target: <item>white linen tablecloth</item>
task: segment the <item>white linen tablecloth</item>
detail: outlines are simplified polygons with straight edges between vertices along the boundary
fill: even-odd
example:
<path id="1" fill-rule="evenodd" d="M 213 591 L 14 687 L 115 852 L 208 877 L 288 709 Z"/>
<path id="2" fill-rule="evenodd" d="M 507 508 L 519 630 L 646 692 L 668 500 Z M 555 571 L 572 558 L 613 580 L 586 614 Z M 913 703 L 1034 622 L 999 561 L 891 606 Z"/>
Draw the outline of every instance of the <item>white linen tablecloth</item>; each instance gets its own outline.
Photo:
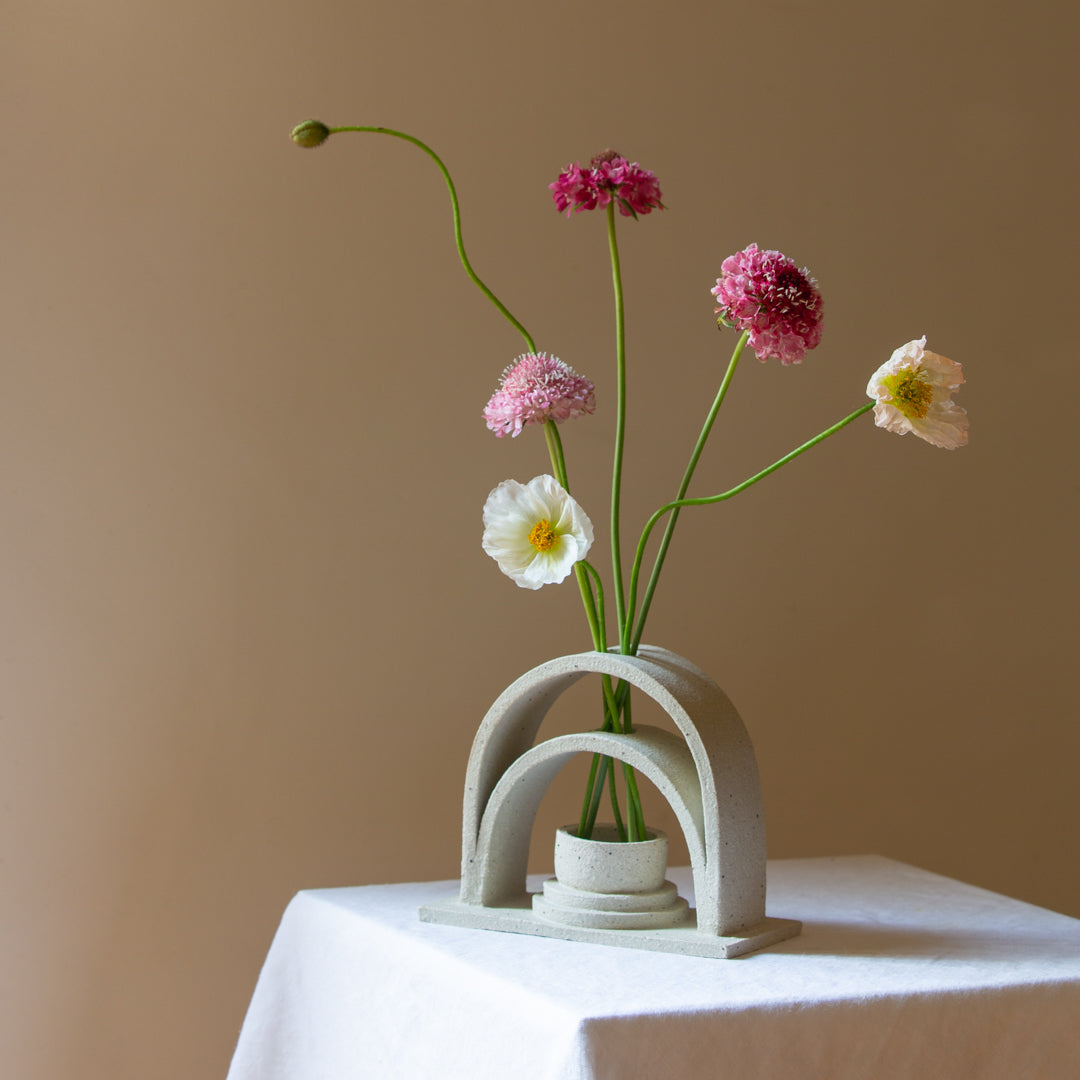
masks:
<path id="1" fill-rule="evenodd" d="M 289 905 L 265 962 L 234 1055 L 228 1080 L 530 1080 L 788 1080 L 1000 1080 L 1072 1080 L 1080 1076 L 1080 921 L 875 855 L 769 862 L 768 915 L 804 920 L 803 935 L 752 955 L 732 960 L 700 958 L 421 923 L 418 905 L 456 895 L 455 882 L 388 885 L 300 892 Z M 689 871 L 674 869 L 669 875 L 692 903 Z"/>

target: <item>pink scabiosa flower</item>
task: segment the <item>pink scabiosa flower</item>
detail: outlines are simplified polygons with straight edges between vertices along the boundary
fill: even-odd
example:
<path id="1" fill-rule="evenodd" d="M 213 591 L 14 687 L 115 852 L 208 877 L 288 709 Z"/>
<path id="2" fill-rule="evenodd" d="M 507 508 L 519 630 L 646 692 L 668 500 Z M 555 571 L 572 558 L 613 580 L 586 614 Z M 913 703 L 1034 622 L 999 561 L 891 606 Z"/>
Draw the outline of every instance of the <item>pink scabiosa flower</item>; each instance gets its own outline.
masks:
<path id="1" fill-rule="evenodd" d="M 611 150 L 605 150 L 593 158 L 588 168 L 582 169 L 578 163 L 570 164 L 549 187 L 553 193 L 553 200 L 559 212 L 566 211 L 567 215 L 606 206 L 614 199 L 621 215 L 635 217 L 663 207 L 659 185 L 654 174 Z"/>
<path id="2" fill-rule="evenodd" d="M 760 251 L 755 243 L 723 261 L 721 275 L 712 291 L 720 304 L 715 310 L 723 323 L 749 333 L 749 343 L 761 361 L 774 357 L 786 365 L 801 362 L 806 352 L 818 345 L 821 338 L 822 298 L 810 273 L 777 250 Z"/>
<path id="3" fill-rule="evenodd" d="M 507 436 L 516 437 L 527 424 L 543 423 L 549 419 L 558 422 L 595 412 L 594 384 L 560 359 L 543 353 L 524 353 L 503 371 L 499 388 L 491 398 L 483 412 L 488 428 L 499 437 Z"/>
<path id="4" fill-rule="evenodd" d="M 967 444 L 969 422 L 966 411 L 951 400 L 952 395 L 965 381 L 960 364 L 925 349 L 925 336 L 895 350 L 890 358 L 872 377 L 867 387 L 867 395 L 876 401 L 874 411 L 875 425 L 901 435 L 911 432 L 933 445 L 947 449 L 954 449 Z"/>

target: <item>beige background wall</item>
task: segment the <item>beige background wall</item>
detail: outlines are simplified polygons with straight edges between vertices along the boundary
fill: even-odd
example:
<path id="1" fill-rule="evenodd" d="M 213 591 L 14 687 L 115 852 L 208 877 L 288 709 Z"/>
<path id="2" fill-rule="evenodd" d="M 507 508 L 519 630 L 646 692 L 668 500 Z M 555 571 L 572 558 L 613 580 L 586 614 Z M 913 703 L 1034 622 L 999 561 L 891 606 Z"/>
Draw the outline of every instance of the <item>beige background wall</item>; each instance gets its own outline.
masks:
<path id="1" fill-rule="evenodd" d="M 631 400 L 625 518 L 630 530 L 672 491 L 732 341 L 717 337 L 708 292 L 724 256 L 754 240 L 810 264 L 827 298 L 825 343 L 799 369 L 745 362 L 700 473 L 700 492 L 725 488 L 858 405 L 868 376 L 896 346 L 918 335 L 966 366 L 972 445 L 952 455 L 861 423 L 737 501 L 684 518 L 647 637 L 696 659 L 732 694 L 759 748 L 774 858 L 875 851 L 1080 916 L 1074 425 L 1077 165 L 1075 64 L 1062 5 L 919 0 L 887 10 L 862 3 L 665 4 L 398 3 L 13 0 L 3 18 L 3 327 L 0 438 L 0 1036 L 5 1074 L 22 1080 L 221 1077 L 279 913 L 298 888 L 456 876 L 462 773 L 473 729 L 499 689 L 536 662 L 589 644 L 574 589 L 517 590 L 480 551 L 478 514 L 491 486 L 547 470 L 542 438 L 495 441 L 478 413 L 520 343 L 457 269 L 441 180 L 415 148 L 383 138 L 344 136 L 315 154 L 294 149 L 287 132 L 301 118 L 398 126 L 430 139 L 456 174 L 473 262 L 539 340 L 598 381 L 599 413 L 564 429 L 576 494 L 602 523 L 614 396 L 610 304 L 602 217 L 558 217 L 545 187 L 565 163 L 611 145 L 658 172 L 669 209 L 621 229 L 629 309 Z M 571 782 L 549 798 L 533 865 L 549 864 L 548 827 L 575 814 Z M 553 727 L 593 716 L 593 697 L 568 702 Z"/>

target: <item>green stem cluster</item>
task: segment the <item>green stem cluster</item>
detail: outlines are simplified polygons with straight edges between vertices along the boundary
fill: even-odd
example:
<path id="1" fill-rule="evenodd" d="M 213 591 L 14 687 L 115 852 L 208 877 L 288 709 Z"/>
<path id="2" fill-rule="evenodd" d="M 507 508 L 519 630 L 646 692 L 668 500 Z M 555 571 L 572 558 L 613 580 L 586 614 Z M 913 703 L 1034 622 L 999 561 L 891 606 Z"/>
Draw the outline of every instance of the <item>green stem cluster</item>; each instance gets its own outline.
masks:
<path id="1" fill-rule="evenodd" d="M 606 778 L 617 832 L 621 840 L 642 840 L 646 838 L 644 819 L 635 774 L 629 765 L 622 763 L 627 795 L 627 819 L 624 825 L 619 806 L 615 777 L 610 758 L 594 754 L 590 769 L 577 835 L 587 838 L 591 836 Z M 574 567 L 595 651 L 606 651 L 608 642 L 602 577 L 587 560 L 580 560 Z M 614 687 L 610 676 L 606 674 L 601 677 L 604 720 L 601 730 L 627 734 L 631 733 L 632 725 L 627 685 L 621 681 Z M 569 484 L 561 438 L 556 423 L 549 419 L 543 425 L 554 475 L 562 486 L 569 492 Z"/>
<path id="2" fill-rule="evenodd" d="M 680 513 L 684 507 L 716 504 L 743 492 L 873 408 L 871 401 L 739 484 L 714 496 L 686 498 L 692 479 L 749 337 L 747 332 L 740 336 L 694 447 L 674 500 L 659 508 L 646 522 L 637 546 L 626 592 L 622 565 L 620 508 L 626 420 L 626 352 L 623 286 L 613 203 L 607 205 L 607 234 L 612 273 L 616 328 L 616 420 L 610 514 L 612 571 L 619 652 L 636 656 L 656 589 Z M 470 280 L 523 337 L 530 352 L 536 353 L 534 340 L 522 324 L 474 271 L 463 244 L 459 202 L 453 181 L 442 159 L 424 142 L 404 132 L 377 126 L 346 126 L 329 128 L 314 120 L 294 128 L 293 138 L 302 146 L 317 146 L 329 135 L 345 131 L 389 135 L 415 145 L 434 161 L 446 184 L 452 207 L 454 235 L 459 258 Z M 622 840 L 644 840 L 647 835 L 634 770 L 621 762 L 628 805 L 625 824 L 621 813 L 612 758 L 597 754 L 591 762 L 577 835 L 590 837 L 606 786 L 618 832 Z M 607 652 L 609 645 L 601 574 L 583 559 L 573 566 L 595 650 Z M 608 675 L 602 676 L 603 730 L 629 735 L 633 731 L 630 686 L 621 679 L 616 687 Z M 554 476 L 566 491 L 570 489 L 563 446 L 557 424 L 549 419 L 543 426 Z M 653 530 L 664 516 L 668 518 L 639 608 L 637 601 L 642 566 Z"/>

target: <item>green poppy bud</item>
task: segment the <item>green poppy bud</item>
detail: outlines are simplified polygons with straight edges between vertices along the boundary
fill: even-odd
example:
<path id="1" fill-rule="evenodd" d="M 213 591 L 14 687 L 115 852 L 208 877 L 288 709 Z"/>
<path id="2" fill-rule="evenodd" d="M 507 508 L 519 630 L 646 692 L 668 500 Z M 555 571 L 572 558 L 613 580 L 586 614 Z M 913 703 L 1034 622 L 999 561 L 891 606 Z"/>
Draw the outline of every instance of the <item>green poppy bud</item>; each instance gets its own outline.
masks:
<path id="1" fill-rule="evenodd" d="M 312 148 L 320 146 L 330 136 L 330 130 L 325 124 L 316 120 L 306 120 L 292 129 L 291 138 L 296 144 L 304 148 Z"/>

